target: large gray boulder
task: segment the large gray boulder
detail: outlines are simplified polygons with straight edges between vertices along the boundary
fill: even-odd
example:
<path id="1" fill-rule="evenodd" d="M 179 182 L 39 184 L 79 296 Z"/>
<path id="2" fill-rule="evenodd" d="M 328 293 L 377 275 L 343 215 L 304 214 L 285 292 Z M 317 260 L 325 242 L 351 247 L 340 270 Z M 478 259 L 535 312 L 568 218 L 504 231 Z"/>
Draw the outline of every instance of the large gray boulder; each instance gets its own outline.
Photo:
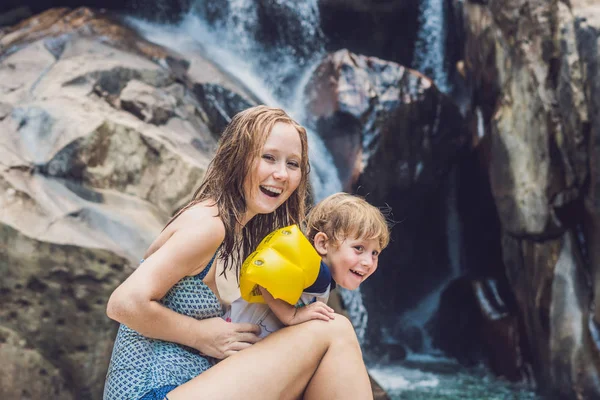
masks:
<path id="1" fill-rule="evenodd" d="M 0 359 L 0 398 L 29 398 L 100 399 L 117 325 L 105 316 L 105 304 L 112 290 L 132 272 L 146 248 L 171 215 L 189 199 L 203 177 L 222 128 L 234 114 L 257 100 L 241 85 L 199 54 L 182 56 L 142 39 L 131 29 L 89 9 L 53 9 L 0 32 L 0 272 Z"/>
<path id="2" fill-rule="evenodd" d="M 484 135 L 477 144 L 486 160 L 492 192 L 501 226 L 504 268 L 518 306 L 520 323 L 530 350 L 530 362 L 541 391 L 563 398 L 596 398 L 600 396 L 600 376 L 598 323 L 600 314 L 598 301 L 600 268 L 598 224 L 597 138 L 600 131 L 598 74 L 600 19 L 600 6 L 594 1 L 491 0 L 485 3 L 469 1 L 464 3 L 464 18 L 466 25 L 466 74 L 474 87 L 472 112 L 483 116 Z"/>

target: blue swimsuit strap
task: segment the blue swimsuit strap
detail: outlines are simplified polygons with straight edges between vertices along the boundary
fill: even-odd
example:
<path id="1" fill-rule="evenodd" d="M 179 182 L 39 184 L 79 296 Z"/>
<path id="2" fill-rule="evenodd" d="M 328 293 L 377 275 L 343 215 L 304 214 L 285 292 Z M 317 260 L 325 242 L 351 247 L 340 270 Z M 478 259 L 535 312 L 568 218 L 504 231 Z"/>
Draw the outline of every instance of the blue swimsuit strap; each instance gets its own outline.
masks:
<path id="1" fill-rule="evenodd" d="M 204 278 L 208 273 L 216 257 L 216 253 L 215 253 L 204 269 L 199 274 L 195 275 L 195 278 L 202 280 L 204 279 Z"/>

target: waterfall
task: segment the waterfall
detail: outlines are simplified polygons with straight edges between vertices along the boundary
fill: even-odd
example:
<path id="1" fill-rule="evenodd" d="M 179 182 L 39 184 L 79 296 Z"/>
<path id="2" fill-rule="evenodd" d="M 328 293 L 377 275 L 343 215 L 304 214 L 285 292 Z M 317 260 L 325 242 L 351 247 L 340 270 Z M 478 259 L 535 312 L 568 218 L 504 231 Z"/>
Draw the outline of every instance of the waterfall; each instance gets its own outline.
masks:
<path id="1" fill-rule="evenodd" d="M 448 284 L 461 275 L 463 262 L 462 244 L 461 240 L 462 236 L 462 231 L 458 211 L 458 201 L 457 197 L 459 169 L 455 166 L 450 170 L 446 188 L 447 192 L 446 201 L 446 241 L 448 250 L 449 264 L 449 271 L 447 276 L 412 309 L 404 313 L 398 320 L 394 328 L 394 332 L 399 332 L 406 331 L 407 328 L 416 328 L 420 333 L 422 340 L 422 344 L 420 349 L 410 349 L 414 352 L 441 356 L 441 352 L 432 345 L 431 337 L 427 331 L 426 326 L 438 309 L 440 297 Z"/>
<path id="2" fill-rule="evenodd" d="M 397 332 L 403 331 L 408 328 L 415 328 L 420 332 L 422 339 L 421 349 L 412 350 L 429 354 L 441 354 L 432 345 L 430 336 L 426 330 L 426 326 L 438 308 L 440 297 L 448 283 L 460 275 L 462 262 L 461 257 L 461 230 L 457 207 L 457 168 L 453 168 L 450 173 L 448 182 L 446 234 L 450 270 L 447 277 L 443 280 L 412 309 L 400 316 L 393 330 Z M 447 72 L 445 66 L 445 51 L 446 25 L 444 0 L 421 0 L 419 22 L 420 27 L 417 36 L 413 61 L 413 68 L 425 74 L 433 80 L 440 91 L 448 93 L 450 89 Z"/>
<path id="3" fill-rule="evenodd" d="M 482 139 L 485 135 L 485 124 L 483 114 L 480 107 L 476 107 L 476 111 L 477 131 L 477 135 L 478 139 Z"/>
<path id="4" fill-rule="evenodd" d="M 263 45 L 257 42 L 252 34 L 260 30 L 260 24 L 258 3 L 254 0 L 228 0 L 228 12 L 221 24 L 219 31 L 226 34 L 237 42 L 236 47 L 242 51 L 264 51 Z M 294 18 L 299 27 L 302 34 L 293 45 L 287 44 L 285 51 L 291 54 L 300 52 L 305 53 L 315 47 L 321 48 L 320 16 L 317 1 L 313 0 L 298 1 L 284 0 L 274 0 L 274 4 L 284 10 L 283 14 Z"/>
<path id="5" fill-rule="evenodd" d="M 428 76 L 433 80 L 440 91 L 448 93 L 450 89 L 445 63 L 445 52 L 446 24 L 444 0 L 421 0 L 420 8 L 419 23 L 420 27 L 417 36 L 413 61 L 413 68 L 423 73 Z"/>
<path id="6" fill-rule="evenodd" d="M 222 69 L 242 82 L 264 104 L 284 108 L 296 119 L 302 123 L 304 115 L 302 96 L 306 84 L 313 70 L 316 66 L 316 60 L 309 65 L 305 59 L 298 61 L 291 49 L 286 49 L 283 56 L 274 58 L 270 51 L 252 39 L 251 33 L 256 29 L 257 19 L 256 3 L 249 0 L 229 0 L 229 13 L 225 21 L 215 26 L 209 24 L 193 9 L 179 24 L 172 26 L 152 23 L 133 18 L 128 21 L 148 39 L 183 54 L 195 51 L 206 55 Z M 317 134 L 307 128 L 311 166 L 310 178 L 316 202 L 342 188 L 332 157 Z M 319 18 L 316 0 L 295 3 L 281 0 L 276 3 L 283 6 L 290 12 L 298 13 L 295 17 L 308 32 L 302 36 L 301 48 L 320 48 L 313 58 L 320 59 L 324 53 L 320 43 L 313 43 L 318 37 Z M 293 87 L 288 91 L 289 95 L 284 97 L 276 90 L 282 81 L 288 80 L 288 74 L 296 77 Z M 269 63 L 265 65 L 267 58 Z"/>
<path id="7" fill-rule="evenodd" d="M 324 36 L 320 28 L 320 16 L 317 0 L 294 1 L 290 0 L 275 0 L 268 2 L 258 2 L 254 0 L 234 0 L 220 1 L 218 6 L 206 0 L 197 0 L 184 20 L 184 24 L 191 21 L 202 26 L 203 38 L 194 31 L 189 32 L 199 41 L 211 47 L 215 45 L 236 56 L 241 61 L 248 61 L 249 66 L 268 88 L 271 95 L 277 96 L 279 101 L 286 105 L 292 93 L 289 89 L 297 84 L 297 78 L 308 68 L 323 56 L 324 52 L 323 44 Z"/>
<path id="8" fill-rule="evenodd" d="M 363 344 L 365 342 L 365 338 L 368 321 L 368 313 L 364 304 L 360 288 L 353 291 L 347 290 L 343 288 L 338 288 L 339 292 L 349 317 L 352 322 L 356 332 L 359 343 Z"/>

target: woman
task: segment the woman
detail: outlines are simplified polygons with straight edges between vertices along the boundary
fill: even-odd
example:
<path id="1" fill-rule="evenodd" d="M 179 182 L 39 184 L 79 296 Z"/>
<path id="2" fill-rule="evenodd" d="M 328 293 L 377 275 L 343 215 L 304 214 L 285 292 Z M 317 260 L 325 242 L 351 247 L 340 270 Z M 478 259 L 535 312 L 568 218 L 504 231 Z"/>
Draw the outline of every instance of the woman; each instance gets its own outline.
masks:
<path id="1" fill-rule="evenodd" d="M 277 228 L 296 223 L 303 219 L 309 169 L 306 132 L 281 109 L 258 106 L 237 114 L 225 130 L 204 180 L 191 202 L 171 220 L 148 249 L 143 262 L 134 273 L 113 292 L 107 307 L 107 316 L 121 323 L 115 343 L 104 392 L 104 399 L 249 399 L 324 398 L 371 399 L 371 389 L 356 336 L 349 321 L 340 315 L 330 322 L 312 321 L 282 330 L 259 342 L 257 325 L 228 323 L 221 319 L 221 310 L 212 262 L 216 258 L 223 260 L 226 269 L 234 266 L 237 276 L 241 262 L 267 233 Z"/>

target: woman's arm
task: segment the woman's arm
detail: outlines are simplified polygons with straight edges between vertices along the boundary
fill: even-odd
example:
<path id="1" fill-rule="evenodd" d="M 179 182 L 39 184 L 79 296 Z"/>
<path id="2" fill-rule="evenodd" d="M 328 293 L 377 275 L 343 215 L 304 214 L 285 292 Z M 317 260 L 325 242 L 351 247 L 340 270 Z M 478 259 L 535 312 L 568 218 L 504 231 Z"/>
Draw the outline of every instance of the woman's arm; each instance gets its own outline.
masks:
<path id="1" fill-rule="evenodd" d="M 267 304 L 271 310 L 284 325 L 294 325 L 311 320 L 321 320 L 328 321 L 335 318 L 334 310 L 322 302 L 318 301 L 303 307 L 298 308 L 280 299 L 274 299 L 272 295 L 264 288 L 260 286 L 260 290 Z"/>
<path id="2" fill-rule="evenodd" d="M 220 220 L 208 214 L 209 209 L 204 209 L 204 213 L 200 212 L 203 221 L 198 221 L 198 216 L 182 215 L 178 218 L 188 217 L 188 221 L 182 221 L 168 240 L 146 260 L 112 293 L 107 306 L 107 316 L 148 337 L 182 344 L 196 349 L 204 354 L 218 358 L 224 358 L 255 343 L 258 339 L 259 327 L 251 324 L 230 324 L 219 318 L 200 320 L 182 315 L 163 306 L 157 301 L 163 298 L 173 285 L 186 276 L 194 275 L 202 271 L 224 238 L 224 228 Z"/>

